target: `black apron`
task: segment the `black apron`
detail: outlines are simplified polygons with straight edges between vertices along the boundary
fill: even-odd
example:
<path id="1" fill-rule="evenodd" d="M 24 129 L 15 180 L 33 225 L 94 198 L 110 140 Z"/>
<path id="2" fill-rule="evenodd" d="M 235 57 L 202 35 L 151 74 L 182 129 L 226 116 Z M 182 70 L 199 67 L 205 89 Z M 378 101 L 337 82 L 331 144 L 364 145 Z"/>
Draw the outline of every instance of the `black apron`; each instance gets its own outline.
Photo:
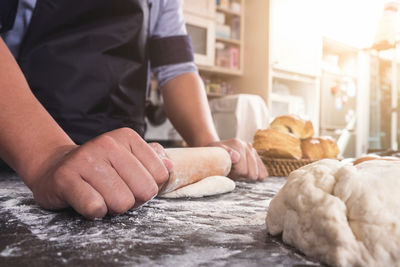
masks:
<path id="1" fill-rule="evenodd" d="M 1 0 L 0 3 L 0 34 L 6 32 L 12 28 L 14 24 L 18 6 L 18 0 Z"/>
<path id="2" fill-rule="evenodd" d="M 32 18 L 28 31 L 23 41 L 19 55 L 18 62 L 34 94 L 46 109 L 66 132 L 77 144 L 81 144 L 94 137 L 111 130 L 122 127 L 130 127 L 143 136 L 145 129 L 144 115 L 146 93 L 148 85 L 148 58 L 147 47 L 149 32 L 149 5 L 147 0 L 38 0 Z"/>

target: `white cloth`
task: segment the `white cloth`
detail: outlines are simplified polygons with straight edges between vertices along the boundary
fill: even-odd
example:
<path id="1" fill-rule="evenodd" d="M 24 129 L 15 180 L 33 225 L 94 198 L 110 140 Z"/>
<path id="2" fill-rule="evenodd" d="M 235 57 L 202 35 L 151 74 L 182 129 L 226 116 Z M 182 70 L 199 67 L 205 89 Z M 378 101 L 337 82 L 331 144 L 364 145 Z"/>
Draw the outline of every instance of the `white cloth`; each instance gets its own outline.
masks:
<path id="1" fill-rule="evenodd" d="M 244 141 L 251 142 L 257 129 L 264 129 L 268 126 L 270 117 L 268 109 L 263 99 L 259 95 L 243 94 L 237 94 L 214 99 L 209 101 L 210 106 L 217 131 L 221 139 L 225 139 L 238 138 Z"/>

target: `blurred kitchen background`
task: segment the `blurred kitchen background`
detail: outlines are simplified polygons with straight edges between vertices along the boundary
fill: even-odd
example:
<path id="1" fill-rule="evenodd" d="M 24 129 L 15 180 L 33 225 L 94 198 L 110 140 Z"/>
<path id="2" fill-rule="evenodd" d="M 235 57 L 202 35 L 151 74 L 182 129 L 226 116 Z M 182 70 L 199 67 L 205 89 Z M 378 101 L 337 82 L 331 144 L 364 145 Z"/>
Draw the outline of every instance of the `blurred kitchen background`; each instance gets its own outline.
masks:
<path id="1" fill-rule="evenodd" d="M 193 43 L 196 63 L 205 86 L 218 132 L 223 139 L 238 137 L 250 142 L 257 128 L 266 128 L 270 120 L 278 115 L 297 114 L 312 121 L 317 135 L 329 135 L 337 139 L 343 157 L 354 157 L 368 152 L 398 150 L 400 128 L 398 107 L 400 82 L 400 59 L 398 46 L 400 28 L 399 13 L 400 2 L 375 0 L 184 0 L 183 9 L 188 31 Z M 182 140 L 165 116 L 162 109 L 162 99 L 157 85 L 154 81 L 149 97 L 149 112 L 147 140 L 173 146 L 182 145 Z"/>

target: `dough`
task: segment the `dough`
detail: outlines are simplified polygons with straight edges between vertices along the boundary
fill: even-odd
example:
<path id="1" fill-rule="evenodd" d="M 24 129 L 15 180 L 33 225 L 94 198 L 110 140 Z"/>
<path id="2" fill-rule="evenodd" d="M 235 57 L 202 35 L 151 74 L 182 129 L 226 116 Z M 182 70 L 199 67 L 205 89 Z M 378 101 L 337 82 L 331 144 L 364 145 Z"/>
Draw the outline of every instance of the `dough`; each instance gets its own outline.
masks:
<path id="1" fill-rule="evenodd" d="M 235 182 L 228 178 L 224 176 L 210 176 L 199 181 L 193 184 L 188 185 L 171 192 L 162 195 L 159 197 L 168 198 L 184 198 L 188 197 L 193 198 L 197 198 L 219 194 L 226 193 L 235 190 Z"/>
<path id="2" fill-rule="evenodd" d="M 400 266 L 400 164 L 395 162 L 374 160 L 364 162 L 358 165 L 344 164 L 336 160 L 325 159 L 303 167 L 291 173 L 285 185 L 270 203 L 266 220 L 268 232 L 273 235 L 281 234 L 284 242 L 294 246 L 308 256 L 313 257 L 333 266 Z"/>

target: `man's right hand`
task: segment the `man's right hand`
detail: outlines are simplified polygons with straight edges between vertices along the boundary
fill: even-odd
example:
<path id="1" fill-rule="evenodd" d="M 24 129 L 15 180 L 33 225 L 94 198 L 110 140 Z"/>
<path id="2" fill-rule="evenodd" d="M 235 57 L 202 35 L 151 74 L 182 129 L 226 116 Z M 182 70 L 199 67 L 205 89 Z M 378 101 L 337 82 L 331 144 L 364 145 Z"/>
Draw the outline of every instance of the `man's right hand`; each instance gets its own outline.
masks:
<path id="1" fill-rule="evenodd" d="M 99 218 L 104 216 L 108 213 L 113 214 L 122 214 L 133 207 L 137 207 L 157 196 L 159 187 L 167 181 L 172 164 L 166 157 L 161 146 L 157 144 L 148 144 L 133 130 L 126 128 L 122 128 L 104 134 L 80 146 L 69 146 L 65 147 L 45 163 L 43 167 L 30 181 L 28 185 L 31 189 L 38 204 L 46 209 L 59 209 L 71 206 L 79 213 L 88 218 Z"/>

